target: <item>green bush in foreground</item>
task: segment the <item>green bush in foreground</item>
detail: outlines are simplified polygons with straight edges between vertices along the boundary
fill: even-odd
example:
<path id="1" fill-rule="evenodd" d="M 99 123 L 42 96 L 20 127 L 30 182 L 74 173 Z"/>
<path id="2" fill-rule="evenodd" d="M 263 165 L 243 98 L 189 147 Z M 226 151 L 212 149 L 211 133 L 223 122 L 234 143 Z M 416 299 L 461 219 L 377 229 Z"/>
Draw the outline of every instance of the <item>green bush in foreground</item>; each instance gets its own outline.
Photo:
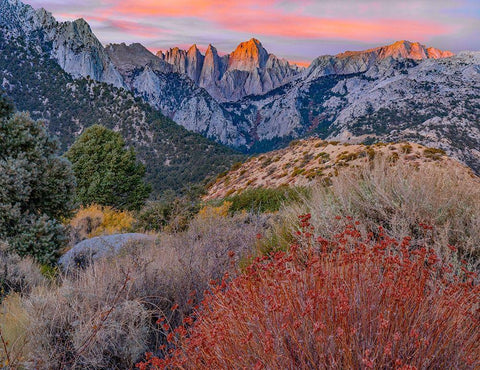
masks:
<path id="1" fill-rule="evenodd" d="M 57 220 L 70 215 L 72 208 L 75 183 L 73 173 L 69 162 L 56 155 L 57 149 L 57 143 L 48 134 L 43 124 L 39 121 L 34 121 L 26 114 L 18 114 L 13 116 L 0 118 L 0 239 L 4 240 L 21 256 L 31 255 L 40 263 L 51 264 L 56 261 L 58 251 L 66 241 L 63 227 Z"/>

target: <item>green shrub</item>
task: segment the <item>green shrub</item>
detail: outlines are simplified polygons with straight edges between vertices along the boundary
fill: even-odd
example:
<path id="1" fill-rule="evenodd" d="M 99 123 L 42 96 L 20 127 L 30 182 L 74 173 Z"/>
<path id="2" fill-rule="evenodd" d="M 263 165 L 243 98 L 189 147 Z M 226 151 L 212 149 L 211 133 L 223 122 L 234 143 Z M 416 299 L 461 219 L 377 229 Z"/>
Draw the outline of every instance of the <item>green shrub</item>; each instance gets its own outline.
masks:
<path id="1" fill-rule="evenodd" d="M 349 153 L 348 151 L 340 153 L 337 157 L 337 162 L 341 161 L 348 162 L 357 159 L 359 155 L 358 153 L 353 152 Z"/>
<path id="2" fill-rule="evenodd" d="M 305 188 L 297 187 L 290 188 L 290 187 L 283 186 L 275 189 L 269 188 L 263 188 L 261 187 L 253 189 L 248 189 L 237 195 L 225 198 L 224 200 L 232 203 L 230 210 L 233 213 L 238 212 L 243 210 L 257 213 L 272 212 L 278 211 L 283 203 L 287 203 L 298 199 L 308 191 Z"/>
<path id="3" fill-rule="evenodd" d="M 200 204 L 198 200 L 193 200 L 186 197 L 181 198 L 176 198 L 172 200 L 168 200 L 154 201 L 150 202 L 138 213 L 135 228 L 141 231 L 182 231 L 186 229 L 190 220 L 197 214 L 200 208 Z"/>
<path id="4" fill-rule="evenodd" d="M 402 152 L 406 154 L 410 154 L 412 151 L 413 146 L 408 143 L 404 143 L 406 144 L 402 144 L 401 147 Z"/>
<path id="5" fill-rule="evenodd" d="M 423 153 L 425 157 L 434 160 L 438 160 L 442 157 L 440 156 L 446 155 L 445 151 L 441 149 L 437 148 L 428 148 L 424 149 Z"/>
<path id="6" fill-rule="evenodd" d="M 234 171 L 238 169 L 242 166 L 243 163 L 241 162 L 236 162 L 231 166 L 230 171 Z"/>

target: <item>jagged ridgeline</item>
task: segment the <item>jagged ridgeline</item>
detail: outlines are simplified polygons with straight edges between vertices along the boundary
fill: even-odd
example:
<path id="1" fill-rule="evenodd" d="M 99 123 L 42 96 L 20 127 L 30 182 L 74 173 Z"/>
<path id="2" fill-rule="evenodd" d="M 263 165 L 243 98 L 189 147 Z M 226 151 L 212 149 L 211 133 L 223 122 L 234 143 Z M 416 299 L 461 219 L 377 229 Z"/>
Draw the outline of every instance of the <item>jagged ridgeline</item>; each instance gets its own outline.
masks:
<path id="1" fill-rule="evenodd" d="M 66 150 L 85 127 L 98 123 L 121 132 L 129 144 L 135 147 L 139 158 L 146 164 L 148 181 L 152 184 L 157 194 L 168 189 L 178 190 L 189 184 L 201 182 L 207 177 L 223 171 L 240 158 L 236 152 L 189 131 L 178 125 L 126 90 L 87 78 L 75 79 L 61 69 L 59 65 L 48 55 L 48 44 L 37 46 L 30 40 L 8 34 L 4 28 L 0 28 L 0 80 L 2 87 L 20 111 L 29 111 L 33 118 L 46 120 L 50 132 L 58 137 L 62 150 Z"/>

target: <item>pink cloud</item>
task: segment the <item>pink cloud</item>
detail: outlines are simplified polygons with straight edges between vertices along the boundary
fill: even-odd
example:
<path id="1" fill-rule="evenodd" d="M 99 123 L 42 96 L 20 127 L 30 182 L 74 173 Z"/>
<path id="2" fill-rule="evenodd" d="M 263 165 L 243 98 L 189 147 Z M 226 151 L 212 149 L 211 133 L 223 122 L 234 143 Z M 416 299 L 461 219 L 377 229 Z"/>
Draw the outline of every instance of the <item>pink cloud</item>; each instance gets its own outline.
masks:
<path id="1" fill-rule="evenodd" d="M 302 17 L 283 16 L 276 19 L 264 20 L 253 19 L 238 23 L 225 21 L 224 26 L 236 31 L 240 31 L 263 35 L 280 36 L 285 38 L 302 39 L 333 39 L 337 38 L 373 42 L 388 39 L 402 39 L 423 40 L 430 37 L 444 34 L 450 32 L 451 28 L 447 26 L 433 22 L 422 22 L 410 20 L 382 19 L 371 21 L 347 19 L 326 19 L 302 16 Z"/>
<path id="2" fill-rule="evenodd" d="M 452 27 L 443 23 L 434 21 L 409 19 L 357 18 L 324 17 L 306 14 L 305 6 L 309 2 L 304 0 L 290 2 L 288 9 L 283 8 L 285 1 L 275 0 L 248 0 L 237 2 L 218 0 L 178 0 L 174 2 L 165 2 L 153 0 L 148 0 L 140 2 L 131 0 L 120 0 L 110 11 L 115 14 L 129 14 L 141 17 L 184 18 L 200 18 L 227 30 L 252 34 L 258 36 L 264 35 L 306 39 L 336 38 L 374 42 L 389 39 L 409 39 L 422 41 L 431 37 L 446 34 L 452 31 Z M 364 5 L 358 4 L 359 10 L 363 10 Z"/>
<path id="3" fill-rule="evenodd" d="M 216 45 L 220 52 L 229 52 L 240 42 L 254 36 L 263 41 L 267 49 L 279 56 L 303 62 L 325 53 L 334 54 L 348 49 L 358 50 L 386 44 L 403 38 L 437 47 L 454 50 L 480 48 L 480 42 L 476 34 L 480 23 L 479 15 L 480 5 L 474 0 L 460 0 L 453 2 L 449 0 L 408 0 L 402 1 L 384 0 L 144 0 L 24 0 L 37 7 L 44 6 L 62 19 L 72 19 L 83 17 L 91 24 L 94 31 L 102 42 L 140 42 L 153 49 L 177 46 L 186 47 L 196 42 L 203 47 L 209 43 Z"/>

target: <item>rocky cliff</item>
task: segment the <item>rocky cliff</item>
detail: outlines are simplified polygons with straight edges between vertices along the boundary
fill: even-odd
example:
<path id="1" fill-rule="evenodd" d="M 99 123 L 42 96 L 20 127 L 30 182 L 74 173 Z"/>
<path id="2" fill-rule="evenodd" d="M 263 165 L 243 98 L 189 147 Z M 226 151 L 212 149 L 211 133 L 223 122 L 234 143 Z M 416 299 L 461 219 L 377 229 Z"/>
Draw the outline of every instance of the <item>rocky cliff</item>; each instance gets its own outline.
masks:
<path id="1" fill-rule="evenodd" d="M 247 42 L 243 42 L 231 53 L 220 57 L 215 47 L 210 44 L 204 56 L 194 44 L 188 51 L 177 48 L 169 49 L 166 53 L 160 52 L 156 55 L 171 65 L 176 72 L 188 75 L 197 85 L 204 88 L 218 101 L 236 101 L 248 95 L 257 95 L 265 93 L 292 80 L 301 73 L 302 68 L 292 64 L 287 61 L 267 52 L 259 40 L 253 38 Z"/>
<path id="2" fill-rule="evenodd" d="M 179 124 L 190 130 L 234 147 L 246 147 L 248 140 L 248 122 L 235 113 L 227 111 L 211 96 L 202 88 L 198 86 L 185 74 L 173 72 L 172 64 L 165 62 L 167 58 L 183 58 L 187 55 L 178 50 L 168 53 L 166 58 L 159 58 L 142 46 L 138 44 L 127 45 L 123 44 L 113 44 L 106 47 L 107 52 L 116 67 L 121 73 L 129 89 Z M 190 60 L 194 60 L 195 48 L 191 48 L 188 53 Z M 185 72 L 192 69 L 185 64 Z"/>

